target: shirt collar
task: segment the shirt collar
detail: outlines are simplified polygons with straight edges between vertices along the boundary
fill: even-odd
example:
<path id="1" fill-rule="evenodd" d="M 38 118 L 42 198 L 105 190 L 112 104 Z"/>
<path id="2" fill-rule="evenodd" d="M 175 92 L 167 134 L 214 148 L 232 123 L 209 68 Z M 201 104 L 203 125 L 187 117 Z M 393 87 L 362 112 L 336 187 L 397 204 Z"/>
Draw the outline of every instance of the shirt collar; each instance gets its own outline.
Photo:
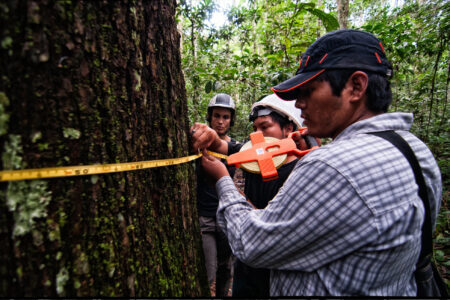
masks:
<path id="1" fill-rule="evenodd" d="M 413 114 L 409 113 L 404 113 L 397 112 L 393 113 L 385 113 L 366 119 L 356 122 L 352 124 L 343 131 L 334 139 L 335 141 L 347 138 L 356 134 L 363 133 L 375 132 L 391 130 L 404 130 L 408 131 L 411 127 L 413 122 Z"/>

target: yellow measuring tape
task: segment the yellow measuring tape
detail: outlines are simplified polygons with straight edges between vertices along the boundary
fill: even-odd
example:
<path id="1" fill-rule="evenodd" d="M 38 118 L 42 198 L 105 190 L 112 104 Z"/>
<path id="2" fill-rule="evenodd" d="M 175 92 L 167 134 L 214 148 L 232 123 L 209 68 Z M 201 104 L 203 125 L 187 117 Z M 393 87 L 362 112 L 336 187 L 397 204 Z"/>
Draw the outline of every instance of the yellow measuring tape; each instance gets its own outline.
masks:
<path id="1" fill-rule="evenodd" d="M 185 163 L 201 157 L 201 153 L 179 158 L 164 159 L 158 160 L 134 162 L 129 163 L 103 164 L 80 166 L 71 166 L 18 170 L 6 170 L 0 171 L 0 182 L 5 181 L 11 181 L 24 180 L 48 178 L 91 175 L 138 170 Z M 220 158 L 227 159 L 226 155 L 208 151 L 208 153 Z"/>

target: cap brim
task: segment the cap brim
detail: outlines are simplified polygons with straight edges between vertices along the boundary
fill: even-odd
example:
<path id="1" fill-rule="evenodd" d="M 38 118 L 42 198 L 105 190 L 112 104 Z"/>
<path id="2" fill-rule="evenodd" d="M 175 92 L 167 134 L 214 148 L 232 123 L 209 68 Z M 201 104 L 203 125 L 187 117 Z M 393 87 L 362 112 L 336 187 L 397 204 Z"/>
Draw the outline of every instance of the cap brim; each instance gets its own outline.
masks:
<path id="1" fill-rule="evenodd" d="M 325 71 L 325 69 L 321 69 L 323 70 L 309 72 L 301 73 L 271 88 L 274 93 L 281 99 L 289 101 L 297 99 L 298 92 L 298 88 L 304 84 L 308 82 L 319 75 Z"/>

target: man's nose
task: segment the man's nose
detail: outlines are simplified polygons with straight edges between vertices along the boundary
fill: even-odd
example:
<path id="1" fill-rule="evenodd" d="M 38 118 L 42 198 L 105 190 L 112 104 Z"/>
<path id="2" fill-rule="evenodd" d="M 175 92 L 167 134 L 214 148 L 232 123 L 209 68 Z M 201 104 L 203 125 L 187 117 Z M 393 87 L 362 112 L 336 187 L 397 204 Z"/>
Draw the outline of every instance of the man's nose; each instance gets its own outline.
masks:
<path id="1" fill-rule="evenodd" d="M 304 101 L 302 98 L 298 98 L 295 103 L 295 107 L 297 108 L 304 109 L 306 105 L 305 99 Z"/>

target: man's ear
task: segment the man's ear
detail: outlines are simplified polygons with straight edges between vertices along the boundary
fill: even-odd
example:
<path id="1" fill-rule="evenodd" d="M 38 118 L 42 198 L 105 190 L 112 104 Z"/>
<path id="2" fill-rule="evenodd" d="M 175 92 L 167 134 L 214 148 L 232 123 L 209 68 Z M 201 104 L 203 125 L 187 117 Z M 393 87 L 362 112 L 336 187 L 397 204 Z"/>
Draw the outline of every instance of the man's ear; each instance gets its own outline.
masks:
<path id="1" fill-rule="evenodd" d="M 290 133 L 294 131 L 294 129 L 293 131 L 294 127 L 292 123 L 289 123 L 283 128 L 284 138 L 287 138 L 289 134 Z"/>
<path id="2" fill-rule="evenodd" d="M 358 101 L 364 98 L 365 97 L 369 79 L 368 80 L 368 76 L 365 72 L 359 71 L 355 71 L 349 78 L 347 82 L 347 86 L 350 98 L 350 101 Z"/>

